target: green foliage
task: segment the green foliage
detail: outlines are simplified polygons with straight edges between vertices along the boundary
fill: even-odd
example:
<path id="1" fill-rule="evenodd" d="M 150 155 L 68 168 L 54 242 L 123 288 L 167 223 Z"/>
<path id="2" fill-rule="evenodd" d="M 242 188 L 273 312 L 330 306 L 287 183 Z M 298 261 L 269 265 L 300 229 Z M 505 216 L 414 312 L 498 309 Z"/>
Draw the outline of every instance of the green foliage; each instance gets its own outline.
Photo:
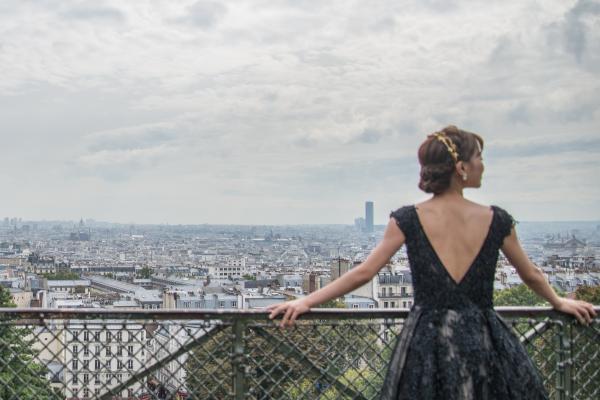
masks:
<path id="1" fill-rule="evenodd" d="M 547 305 L 547 303 L 524 284 L 521 284 L 510 289 L 498 290 L 494 292 L 494 306 L 532 306 Z"/>
<path id="2" fill-rule="evenodd" d="M 256 277 L 254 275 L 246 274 L 242 276 L 242 279 L 248 281 L 255 281 L 256 279 Z"/>
<path id="3" fill-rule="evenodd" d="M 231 344 L 230 331 L 226 330 L 214 334 L 212 338 L 200 347 L 191 351 L 187 360 L 184 366 L 186 373 L 186 385 L 190 393 L 192 398 L 205 399 L 213 399 L 230 398 L 229 394 L 232 390 L 230 373 L 232 369 L 230 358 Z"/>
<path id="4" fill-rule="evenodd" d="M 343 300 L 339 299 L 332 299 L 316 307 L 317 308 L 346 308 L 346 306 Z"/>
<path id="5" fill-rule="evenodd" d="M 12 298 L 9 291 L 1 286 L 0 287 L 0 307 L 5 307 L 3 308 L 10 307 L 16 307 L 16 305 L 12 302 Z"/>
<path id="6" fill-rule="evenodd" d="M 76 280 L 80 279 L 80 275 L 74 272 L 58 271 L 60 272 L 52 273 L 43 273 L 42 276 L 47 279 L 50 280 Z"/>
<path id="7" fill-rule="evenodd" d="M 14 327 L 10 323 L 10 319 L 0 314 L 0 361 L 0 399 L 9 399 L 31 400 L 40 399 L 59 399 L 58 394 L 52 390 L 46 377 L 48 371 L 46 367 L 36 362 L 37 353 L 33 349 L 34 337 L 30 329 Z M 14 307 L 9 291 L 0 286 L 0 307 Z"/>
<path id="8" fill-rule="evenodd" d="M 138 273 L 136 277 L 140 279 L 150 279 L 152 275 L 153 271 L 150 267 L 146 266 L 144 266 Z"/>
<path id="9" fill-rule="evenodd" d="M 583 300 L 595 305 L 600 305 L 600 286 L 592 286 L 582 285 L 584 286 L 579 286 L 575 292 L 575 297 L 579 300 Z"/>
<path id="10" fill-rule="evenodd" d="M 369 368 L 356 369 L 352 368 L 346 371 L 339 379 L 339 382 L 344 386 L 353 388 L 357 392 L 362 394 L 367 399 L 376 397 L 383 382 L 382 377 L 376 373 L 373 369 Z M 327 399 L 346 399 L 351 400 L 350 396 L 341 394 L 338 389 L 331 385 L 323 394 L 323 397 Z"/>

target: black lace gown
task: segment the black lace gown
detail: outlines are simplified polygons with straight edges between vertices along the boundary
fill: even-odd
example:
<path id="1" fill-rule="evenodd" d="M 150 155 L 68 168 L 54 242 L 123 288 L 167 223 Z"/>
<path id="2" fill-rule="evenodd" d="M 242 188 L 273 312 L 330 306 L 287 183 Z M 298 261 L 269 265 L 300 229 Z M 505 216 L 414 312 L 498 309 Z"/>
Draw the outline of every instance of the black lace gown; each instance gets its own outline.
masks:
<path id="1" fill-rule="evenodd" d="M 406 206 L 391 213 L 406 238 L 406 244 L 413 280 L 415 302 L 394 349 L 382 391 L 381 400 L 412 399 L 548 399 L 540 375 L 517 338 L 506 323 L 499 317 L 493 308 L 493 288 L 495 269 L 500 248 L 504 239 L 510 232 L 513 222 L 512 217 L 503 209 L 492 205 L 493 216 L 489 231 L 478 254 L 460 282 L 456 282 L 449 274 L 435 252 L 421 225 L 414 206 Z"/>

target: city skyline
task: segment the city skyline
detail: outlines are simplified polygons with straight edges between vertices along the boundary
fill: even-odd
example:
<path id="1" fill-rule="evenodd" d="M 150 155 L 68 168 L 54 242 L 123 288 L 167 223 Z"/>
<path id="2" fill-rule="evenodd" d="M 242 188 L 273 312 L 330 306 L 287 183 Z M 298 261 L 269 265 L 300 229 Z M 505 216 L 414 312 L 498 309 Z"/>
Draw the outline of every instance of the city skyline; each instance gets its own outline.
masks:
<path id="1" fill-rule="evenodd" d="M 417 147 L 428 134 L 450 123 L 483 136 L 485 169 L 482 189 L 465 191 L 467 199 L 501 206 L 522 221 L 600 221 L 600 187 L 597 182 L 600 150 L 600 30 L 593 23 L 600 10 L 594 1 L 513 1 L 490 4 L 464 1 L 354 2 L 286 2 L 142 1 L 129 4 L 112 0 L 91 3 L 56 0 L 48 2 L 5 1 L 0 7 L 3 44 L 0 48 L 0 117 L 4 123 L 0 152 L 4 195 L 0 200 L 4 214 L 31 220 L 78 220 L 82 217 L 125 224 L 230 224 L 253 225 L 349 224 L 364 211 L 365 198 L 375 202 L 374 224 L 384 225 L 391 210 L 429 198 L 418 189 Z"/>

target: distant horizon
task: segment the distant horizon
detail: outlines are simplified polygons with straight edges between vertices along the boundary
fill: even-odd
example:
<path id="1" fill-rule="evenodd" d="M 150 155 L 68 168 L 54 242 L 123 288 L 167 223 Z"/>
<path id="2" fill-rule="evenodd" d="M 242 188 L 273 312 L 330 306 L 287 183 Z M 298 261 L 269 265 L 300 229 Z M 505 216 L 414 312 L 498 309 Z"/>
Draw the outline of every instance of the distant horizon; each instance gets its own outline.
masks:
<path id="1" fill-rule="evenodd" d="M 284 223 L 276 224 L 252 224 L 212 223 L 161 223 L 129 222 L 119 222 L 99 220 L 92 218 L 84 218 L 83 220 L 86 225 L 90 219 L 94 223 L 102 224 L 121 225 L 126 226 L 130 225 L 145 226 L 200 226 L 204 225 L 215 226 L 321 226 L 319 225 L 328 226 L 334 225 L 337 226 L 354 226 L 354 223 L 292 223 L 288 224 Z M 598 220 L 519 220 L 518 223 L 556 223 L 560 224 L 575 223 L 583 223 L 587 224 L 596 223 L 600 224 L 600 219 Z M 24 219 L 18 224 L 37 223 L 66 223 L 75 225 L 79 224 L 81 219 L 74 220 L 46 219 Z M 387 222 L 383 223 L 374 223 L 374 227 L 385 228 Z M 5 226 L 2 219 L 0 221 L 0 226 Z"/>

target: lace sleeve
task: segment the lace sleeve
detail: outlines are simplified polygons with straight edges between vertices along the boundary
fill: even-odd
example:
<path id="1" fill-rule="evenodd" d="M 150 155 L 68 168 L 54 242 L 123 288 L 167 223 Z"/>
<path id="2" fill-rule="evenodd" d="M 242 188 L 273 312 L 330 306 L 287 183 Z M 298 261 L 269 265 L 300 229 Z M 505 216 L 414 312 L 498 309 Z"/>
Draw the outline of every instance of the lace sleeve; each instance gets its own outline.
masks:
<path id="1" fill-rule="evenodd" d="M 413 230 L 413 224 L 411 223 L 410 212 L 411 206 L 406 206 L 393 211 L 390 214 L 390 218 L 394 218 L 397 225 L 403 233 L 407 239 L 412 236 Z"/>
<path id="2" fill-rule="evenodd" d="M 510 235 L 512 229 L 516 224 L 516 222 L 512 216 L 505 210 L 499 207 L 495 206 L 495 208 L 498 220 L 497 230 L 498 239 L 501 244 L 506 236 Z"/>

